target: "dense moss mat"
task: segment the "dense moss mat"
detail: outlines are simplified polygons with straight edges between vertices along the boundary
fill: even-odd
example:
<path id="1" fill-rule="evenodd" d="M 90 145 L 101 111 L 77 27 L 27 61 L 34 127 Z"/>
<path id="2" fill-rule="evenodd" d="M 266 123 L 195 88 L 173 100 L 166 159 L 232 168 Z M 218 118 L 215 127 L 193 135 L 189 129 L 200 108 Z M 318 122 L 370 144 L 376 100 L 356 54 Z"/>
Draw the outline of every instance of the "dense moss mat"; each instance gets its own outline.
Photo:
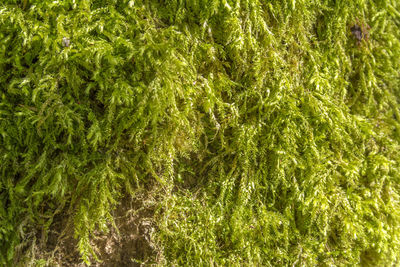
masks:
<path id="1" fill-rule="evenodd" d="M 299 0 L 283 1 L 241 0 L 167 0 L 163 1 L 85 0 L 79 1 L 3 0 L 0 10 L 0 265 L 11 265 L 33 256 L 29 247 L 38 238 L 36 229 L 41 228 L 45 237 L 55 215 L 63 212 L 70 214 L 82 259 L 87 262 L 96 260 L 90 242 L 96 231 L 107 231 L 112 220 L 112 210 L 124 194 L 131 194 L 150 183 L 158 185 L 149 200 L 155 209 L 153 239 L 158 249 L 158 264 L 177 265 L 350 266 L 357 265 L 390 266 L 400 264 L 400 112 L 400 2 L 396 0 Z"/>

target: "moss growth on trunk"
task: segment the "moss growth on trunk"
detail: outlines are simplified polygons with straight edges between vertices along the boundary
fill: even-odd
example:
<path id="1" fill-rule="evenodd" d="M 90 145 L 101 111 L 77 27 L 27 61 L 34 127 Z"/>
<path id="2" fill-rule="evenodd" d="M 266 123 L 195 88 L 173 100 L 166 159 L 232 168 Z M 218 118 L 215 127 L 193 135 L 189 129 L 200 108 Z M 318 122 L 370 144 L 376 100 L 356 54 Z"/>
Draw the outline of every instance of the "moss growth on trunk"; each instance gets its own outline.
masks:
<path id="1" fill-rule="evenodd" d="M 400 264 L 400 100 L 400 2 L 395 0 L 360 0 L 350 1 L 320 0 L 178 0 L 152 1 L 104 0 L 60 1 L 38 0 L 2 0 L 0 10 L 0 265 L 9 265 L 34 256 L 29 248 L 36 242 L 38 228 L 45 234 L 51 228 L 54 216 L 61 212 L 69 215 L 83 262 L 97 260 L 91 241 L 98 231 L 108 231 L 113 221 L 112 212 L 123 196 L 155 184 L 158 189 L 149 191 L 148 201 L 154 208 L 152 239 L 158 252 L 157 264 L 176 265 L 348 266 L 359 265 L 388 266 Z"/>

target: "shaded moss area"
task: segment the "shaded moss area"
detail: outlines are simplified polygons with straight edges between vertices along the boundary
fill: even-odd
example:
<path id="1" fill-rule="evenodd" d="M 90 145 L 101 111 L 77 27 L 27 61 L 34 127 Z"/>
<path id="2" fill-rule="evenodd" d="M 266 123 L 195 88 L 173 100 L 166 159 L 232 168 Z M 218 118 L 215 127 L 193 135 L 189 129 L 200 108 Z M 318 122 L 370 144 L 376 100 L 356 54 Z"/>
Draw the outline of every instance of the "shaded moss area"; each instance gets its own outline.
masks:
<path id="1" fill-rule="evenodd" d="M 341 266 L 358 265 L 387 266 L 399 264 L 400 239 L 400 105 L 400 4 L 397 0 L 317 1 L 200 0 L 164 1 L 90 0 L 74 1 L 4 0 L 0 9 L 0 264 L 15 264 L 25 258 L 45 264 L 46 260 L 28 253 L 36 243 L 37 228 L 44 234 L 55 225 L 54 218 L 66 213 L 76 241 L 76 249 L 87 264 L 102 258 L 94 240 L 104 233 L 116 231 L 114 208 L 125 198 L 147 190 L 146 205 L 153 213 L 146 239 L 156 252 L 155 262 L 160 265 L 228 265 L 299 266 L 326 265 Z"/>

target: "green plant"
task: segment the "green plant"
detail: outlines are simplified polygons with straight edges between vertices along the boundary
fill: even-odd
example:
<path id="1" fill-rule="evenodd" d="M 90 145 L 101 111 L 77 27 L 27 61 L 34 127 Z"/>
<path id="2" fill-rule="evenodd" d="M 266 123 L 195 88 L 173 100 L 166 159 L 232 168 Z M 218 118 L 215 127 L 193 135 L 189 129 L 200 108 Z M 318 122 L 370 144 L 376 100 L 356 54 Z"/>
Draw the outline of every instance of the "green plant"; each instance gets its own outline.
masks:
<path id="1" fill-rule="evenodd" d="M 88 264 L 94 255 L 90 242 L 96 228 L 106 232 L 112 219 L 111 212 L 121 195 L 153 181 L 159 185 L 155 218 L 158 228 L 154 235 L 165 261 L 159 264 L 198 265 L 352 265 L 356 264 L 391 265 L 399 262 L 400 124 L 399 103 L 400 73 L 400 4 L 395 0 L 319 1 L 198 0 L 168 1 L 87 0 L 79 1 L 6 1 L 0 7 L 0 86 L 1 92 L 0 115 L 0 252 L 0 263 L 8 264 L 20 258 L 14 254 L 32 240 L 38 223 L 44 232 L 51 226 L 54 214 L 68 211 L 72 216 L 81 255 Z M 349 27 L 357 20 L 370 26 L 368 39 L 356 40 Z M 63 37 L 71 42 L 66 46 Z"/>

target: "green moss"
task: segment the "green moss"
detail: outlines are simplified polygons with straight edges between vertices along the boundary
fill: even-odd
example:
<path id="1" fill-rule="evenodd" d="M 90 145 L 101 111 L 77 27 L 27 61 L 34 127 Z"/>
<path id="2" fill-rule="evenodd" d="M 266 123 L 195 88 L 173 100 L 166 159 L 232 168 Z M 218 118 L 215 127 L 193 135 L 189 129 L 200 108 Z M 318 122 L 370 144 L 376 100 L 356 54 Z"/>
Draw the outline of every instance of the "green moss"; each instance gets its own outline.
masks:
<path id="1" fill-rule="evenodd" d="M 400 91 L 400 4 L 396 0 L 320 1 L 196 0 L 188 1 L 35 1 L 6 1 L 0 5 L 0 174 L 0 264 L 10 264 L 18 257 L 14 254 L 31 239 L 35 224 L 48 229 L 56 212 L 70 210 L 82 258 L 87 262 L 94 256 L 90 241 L 96 228 L 105 231 L 112 220 L 111 212 L 121 196 L 149 183 L 158 183 L 155 222 L 159 229 L 153 234 L 164 260 L 159 264 L 196 265 L 359 265 L 388 266 L 399 264 L 400 212 L 400 124 L 399 101 Z M 360 42 L 350 29 L 356 24 L 364 31 Z"/>

